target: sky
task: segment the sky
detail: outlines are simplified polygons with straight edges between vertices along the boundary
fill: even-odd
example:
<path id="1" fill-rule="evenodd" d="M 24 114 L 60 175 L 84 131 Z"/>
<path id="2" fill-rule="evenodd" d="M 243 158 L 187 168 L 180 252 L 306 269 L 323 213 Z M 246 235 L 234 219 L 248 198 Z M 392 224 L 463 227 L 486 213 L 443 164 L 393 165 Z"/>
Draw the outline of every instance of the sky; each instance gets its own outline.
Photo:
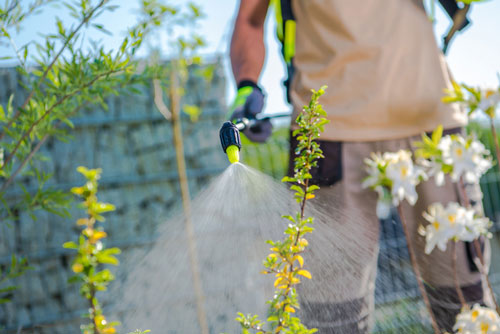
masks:
<path id="1" fill-rule="evenodd" d="M 490 0 L 473 6 L 469 14 L 472 23 L 466 30 L 455 37 L 448 51 L 447 61 L 451 71 L 457 81 L 484 87 L 494 87 L 499 85 L 500 60 L 500 0 Z M 222 54 L 227 78 L 227 103 L 230 104 L 235 95 L 235 84 L 231 73 L 228 53 L 233 24 L 239 2 L 234 0 L 194 0 L 207 15 L 200 23 L 198 31 L 207 40 L 207 47 L 202 50 L 204 55 Z M 281 84 L 285 77 L 285 68 L 281 59 L 280 47 L 275 36 L 274 14 L 270 11 L 266 24 L 265 38 L 267 51 L 266 60 L 260 80 L 260 84 L 266 92 L 266 100 L 265 113 L 281 113 L 291 109 L 285 101 L 285 94 Z M 105 45 L 111 48 L 117 48 L 125 31 L 137 18 L 138 0 L 111 0 L 120 6 L 115 12 L 105 14 L 98 19 L 113 35 L 96 34 L 95 38 L 102 39 Z M 30 18 L 21 32 L 15 36 L 17 45 L 22 45 L 28 41 L 38 37 L 40 33 L 47 33 L 55 29 L 51 23 L 56 15 L 68 24 L 72 21 L 65 13 L 63 9 L 51 8 L 40 15 Z M 437 4 L 436 9 L 436 19 L 434 24 L 437 41 L 440 45 L 443 36 L 450 25 L 450 20 Z M 158 37 L 152 44 L 159 45 L 165 44 L 166 34 Z M 9 48 L 0 45 L 0 56 L 12 54 Z M 182 5 L 187 1 L 171 0 L 167 2 Z M 10 61 L 0 61 L 0 66 L 8 66 Z"/>

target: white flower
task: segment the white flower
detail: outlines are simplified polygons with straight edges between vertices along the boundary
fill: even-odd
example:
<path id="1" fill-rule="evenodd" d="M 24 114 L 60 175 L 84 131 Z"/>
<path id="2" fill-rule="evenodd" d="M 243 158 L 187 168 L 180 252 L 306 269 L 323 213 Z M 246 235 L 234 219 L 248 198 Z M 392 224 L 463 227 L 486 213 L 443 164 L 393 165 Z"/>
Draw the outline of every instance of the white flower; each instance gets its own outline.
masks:
<path id="1" fill-rule="evenodd" d="M 440 203 L 435 203 L 429 206 L 428 211 L 423 213 L 423 217 L 430 223 L 426 228 L 419 231 L 422 235 L 426 237 L 426 242 L 425 253 L 429 255 L 436 246 L 442 251 L 445 251 L 448 241 L 458 234 L 464 224 L 461 218 L 462 218 L 463 212 L 459 212 L 460 206 L 456 203 L 450 203 L 446 208 Z"/>
<path id="2" fill-rule="evenodd" d="M 371 152 L 371 159 L 365 157 L 364 161 L 368 175 L 363 181 L 362 186 L 364 189 L 369 187 L 374 189 L 382 180 L 384 176 L 383 170 L 385 169 L 387 162 L 385 158 L 379 153 L 375 153 Z"/>
<path id="3" fill-rule="evenodd" d="M 383 154 L 377 153 L 371 153 L 371 159 L 365 159 L 366 169 L 368 177 L 364 179 L 362 186 L 366 188 L 368 187 L 378 192 L 379 200 L 377 204 L 377 214 L 379 218 L 388 218 L 390 211 L 390 200 L 394 206 L 398 206 L 400 202 L 405 199 L 413 206 L 417 200 L 418 196 L 415 188 L 422 180 L 427 178 L 422 168 L 418 167 L 413 164 L 411 152 L 405 150 L 401 150 L 395 153 L 387 152 Z"/>
<path id="4" fill-rule="evenodd" d="M 447 136 L 442 137 L 437 146 L 438 148 L 441 152 L 441 156 L 448 156 L 450 153 L 452 142 L 453 141 L 451 136 L 449 135 L 445 135 Z"/>
<path id="5" fill-rule="evenodd" d="M 494 112 L 500 102 L 500 94 L 497 90 L 493 90 L 489 89 L 482 92 L 481 93 L 481 100 L 478 105 L 478 108 L 485 112 L 489 110 L 488 109 L 492 108 Z"/>
<path id="6" fill-rule="evenodd" d="M 456 333 L 467 334 L 500 334 L 500 318 L 496 311 L 489 308 L 480 306 L 479 304 L 475 304 L 472 309 L 464 309 L 461 313 L 457 315 L 456 322 L 453 328 Z"/>
<path id="7" fill-rule="evenodd" d="M 468 216 L 473 218 L 467 219 L 466 229 L 463 234 L 459 236 L 459 239 L 463 241 L 472 241 L 480 236 L 484 236 L 488 238 L 492 238 L 492 233 L 488 230 L 492 226 L 492 222 L 488 218 L 484 217 L 474 217 L 474 213 L 470 214 L 469 212 Z M 473 211 L 472 209 L 468 211 Z"/>
<path id="8" fill-rule="evenodd" d="M 472 138 L 465 139 L 461 136 L 444 136 L 438 146 L 438 147 L 442 152 L 442 160 L 444 164 L 453 166 L 451 173 L 451 177 L 454 182 L 456 182 L 463 176 L 466 182 L 473 183 L 478 183 L 480 178 L 488 169 L 492 167 L 492 161 L 489 155 L 491 153 L 486 149 L 482 143 Z"/>
<path id="9" fill-rule="evenodd" d="M 439 186 L 443 186 L 445 182 L 445 174 L 443 170 L 443 163 L 438 161 L 435 157 L 431 157 L 429 160 L 425 159 L 419 159 L 417 162 L 418 165 L 422 166 L 425 170 L 428 177 L 434 177 L 436 185 Z"/>
<path id="10" fill-rule="evenodd" d="M 389 159 L 386 170 L 386 175 L 388 179 L 392 181 L 391 192 L 394 206 L 397 206 L 402 200 L 406 199 L 410 205 L 414 205 L 418 199 L 418 195 L 415 188 L 420 182 L 422 180 L 427 178 L 427 176 L 421 168 L 413 164 L 411 152 L 405 150 L 401 150 L 395 153 L 387 153 Z"/>
<path id="11" fill-rule="evenodd" d="M 425 254 L 430 254 L 436 246 L 442 251 L 445 251 L 449 240 L 472 241 L 482 235 L 490 237 L 488 229 L 491 225 L 489 218 L 476 218 L 473 209 L 466 209 L 455 202 L 451 202 L 445 207 L 440 203 L 435 203 L 429 206 L 428 211 L 423 213 L 423 216 L 430 224 L 425 227 L 419 227 L 419 233 L 426 238 Z"/>

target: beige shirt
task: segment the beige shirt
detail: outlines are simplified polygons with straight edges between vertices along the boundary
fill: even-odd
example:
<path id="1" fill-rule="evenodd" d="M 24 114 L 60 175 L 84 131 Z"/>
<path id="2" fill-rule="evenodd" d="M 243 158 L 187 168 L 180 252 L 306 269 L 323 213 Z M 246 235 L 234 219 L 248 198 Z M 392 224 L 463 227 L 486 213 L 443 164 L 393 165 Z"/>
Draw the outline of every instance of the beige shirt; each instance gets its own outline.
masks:
<path id="1" fill-rule="evenodd" d="M 442 54 L 435 42 L 432 25 L 425 11 L 411 0 L 292 0 L 292 6 L 297 25 L 295 63 L 296 70 L 291 90 L 295 113 L 310 101 L 310 88 L 318 89 L 323 84 L 329 85 L 326 93 L 320 100 L 328 114 L 331 123 L 326 126 L 322 139 L 346 141 L 369 141 L 402 138 L 432 130 L 441 123 L 446 128 L 462 126 L 466 123 L 466 115 L 460 108 L 442 103 L 443 89 L 451 86 L 449 73 Z"/>

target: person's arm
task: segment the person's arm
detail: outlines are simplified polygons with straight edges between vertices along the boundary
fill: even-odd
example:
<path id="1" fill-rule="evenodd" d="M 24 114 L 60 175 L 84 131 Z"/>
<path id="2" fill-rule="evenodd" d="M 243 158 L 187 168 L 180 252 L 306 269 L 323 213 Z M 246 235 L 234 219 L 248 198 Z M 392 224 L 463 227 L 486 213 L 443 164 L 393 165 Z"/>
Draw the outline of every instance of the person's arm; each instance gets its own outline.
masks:
<path id="1" fill-rule="evenodd" d="M 257 83 L 262 69 L 265 57 L 264 32 L 264 24 L 269 4 L 269 0 L 241 0 L 239 9 L 235 24 L 231 42 L 230 53 L 233 74 L 237 85 L 244 80 L 248 80 Z"/>

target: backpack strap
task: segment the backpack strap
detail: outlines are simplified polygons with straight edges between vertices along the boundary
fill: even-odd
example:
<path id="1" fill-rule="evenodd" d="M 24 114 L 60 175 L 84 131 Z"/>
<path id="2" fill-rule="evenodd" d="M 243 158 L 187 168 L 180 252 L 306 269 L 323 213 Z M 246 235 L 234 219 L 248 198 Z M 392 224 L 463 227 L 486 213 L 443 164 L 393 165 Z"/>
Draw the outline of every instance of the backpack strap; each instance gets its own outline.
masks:
<path id="1" fill-rule="evenodd" d="M 296 24 L 291 5 L 291 0 L 272 0 L 270 4 L 275 6 L 277 29 L 277 36 L 282 45 L 282 54 L 287 67 L 288 77 L 284 82 L 284 84 L 287 90 L 287 99 L 289 103 L 291 102 L 290 97 L 290 85 L 294 74 L 293 59 L 295 55 L 295 46 Z"/>
<path id="2" fill-rule="evenodd" d="M 470 21 L 468 20 L 467 15 L 470 9 L 470 4 L 465 4 L 460 8 L 455 0 L 438 0 L 447 13 L 452 20 L 452 25 L 446 35 L 443 39 L 443 53 L 446 54 L 448 49 L 449 44 L 456 32 L 458 32 L 462 30 L 469 25 Z"/>

